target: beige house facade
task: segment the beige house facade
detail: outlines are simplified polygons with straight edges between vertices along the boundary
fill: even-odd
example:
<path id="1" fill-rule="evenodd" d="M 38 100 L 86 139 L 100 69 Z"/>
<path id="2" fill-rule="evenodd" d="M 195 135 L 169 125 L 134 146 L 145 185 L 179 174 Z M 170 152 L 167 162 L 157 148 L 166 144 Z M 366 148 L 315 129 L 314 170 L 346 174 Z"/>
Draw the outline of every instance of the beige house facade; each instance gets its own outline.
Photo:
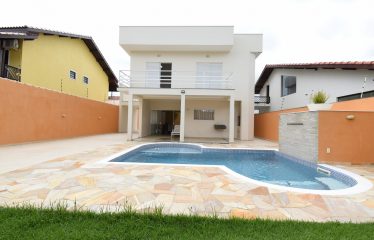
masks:
<path id="1" fill-rule="evenodd" d="M 253 139 L 254 103 L 253 98 L 255 79 L 255 60 L 262 51 L 262 34 L 235 34 L 232 26 L 122 26 L 120 29 L 119 44 L 131 57 L 130 70 L 120 70 L 120 116 L 119 127 L 121 132 L 127 132 L 128 139 L 132 140 L 135 136 L 140 137 L 155 135 L 170 135 L 177 126 L 180 142 L 184 141 L 186 137 L 197 138 L 221 138 L 233 143 L 234 139 L 247 140 Z"/>

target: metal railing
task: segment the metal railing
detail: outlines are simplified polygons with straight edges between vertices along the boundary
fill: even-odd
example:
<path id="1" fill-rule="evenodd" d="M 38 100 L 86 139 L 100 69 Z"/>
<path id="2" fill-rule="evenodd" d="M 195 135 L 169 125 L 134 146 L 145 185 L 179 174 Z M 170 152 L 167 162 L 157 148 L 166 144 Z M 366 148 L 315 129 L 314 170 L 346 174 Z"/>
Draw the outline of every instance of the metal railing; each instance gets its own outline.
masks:
<path id="1" fill-rule="evenodd" d="M 13 80 L 20 82 L 21 78 L 21 69 L 8 65 L 5 65 L 6 75 L 7 78 Z"/>
<path id="2" fill-rule="evenodd" d="M 233 73 L 227 73 L 225 74 L 217 72 L 201 72 L 177 71 L 162 70 L 160 71 L 139 71 L 121 70 L 119 73 L 119 83 L 120 87 L 131 88 L 185 88 L 208 89 L 232 89 L 232 79 Z"/>
<path id="3" fill-rule="evenodd" d="M 256 95 L 254 97 L 254 102 L 257 104 L 263 103 L 264 104 L 270 104 L 270 97 L 266 96 L 262 96 Z"/>

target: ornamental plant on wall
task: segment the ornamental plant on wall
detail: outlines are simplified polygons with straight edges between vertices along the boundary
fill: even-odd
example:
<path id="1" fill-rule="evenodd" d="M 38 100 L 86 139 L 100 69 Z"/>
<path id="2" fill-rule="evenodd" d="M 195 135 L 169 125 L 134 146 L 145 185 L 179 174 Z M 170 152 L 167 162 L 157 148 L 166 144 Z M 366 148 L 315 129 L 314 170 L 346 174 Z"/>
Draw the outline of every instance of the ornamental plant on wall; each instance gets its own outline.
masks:
<path id="1" fill-rule="evenodd" d="M 312 99 L 312 102 L 315 104 L 322 104 L 326 103 L 329 97 L 328 96 L 324 91 L 319 91 L 311 95 Z"/>
<path id="2" fill-rule="evenodd" d="M 311 97 L 312 104 L 309 104 L 308 107 L 309 111 L 330 110 L 328 109 L 331 109 L 332 104 L 328 104 L 326 103 L 329 98 L 329 97 L 324 91 L 320 90 L 312 94 Z"/>

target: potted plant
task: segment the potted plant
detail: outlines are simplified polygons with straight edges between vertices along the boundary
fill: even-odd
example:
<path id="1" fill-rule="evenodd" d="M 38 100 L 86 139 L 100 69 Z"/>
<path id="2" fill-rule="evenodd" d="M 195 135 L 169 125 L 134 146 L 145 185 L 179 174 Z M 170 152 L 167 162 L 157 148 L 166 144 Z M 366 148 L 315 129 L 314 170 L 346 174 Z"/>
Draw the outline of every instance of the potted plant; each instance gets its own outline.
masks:
<path id="1" fill-rule="evenodd" d="M 326 104 L 326 102 L 329 98 L 329 96 L 323 91 L 318 91 L 311 95 L 311 98 L 312 104 L 308 104 L 307 106 L 310 112 L 311 111 L 327 110 L 331 109 L 332 104 Z"/>

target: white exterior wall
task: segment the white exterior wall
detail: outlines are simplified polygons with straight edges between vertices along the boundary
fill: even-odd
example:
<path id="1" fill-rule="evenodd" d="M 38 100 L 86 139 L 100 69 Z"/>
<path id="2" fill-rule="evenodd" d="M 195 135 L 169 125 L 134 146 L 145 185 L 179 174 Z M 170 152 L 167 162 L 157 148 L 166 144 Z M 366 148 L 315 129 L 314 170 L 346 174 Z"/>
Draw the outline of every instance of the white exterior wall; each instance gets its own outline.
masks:
<path id="1" fill-rule="evenodd" d="M 234 99 L 241 102 L 241 126 L 240 139 L 245 140 L 249 140 L 253 139 L 254 106 L 253 97 L 255 78 L 255 60 L 258 53 L 262 47 L 262 35 L 234 35 L 234 43 L 231 51 L 227 52 L 171 52 L 165 51 L 139 52 L 131 52 L 131 70 L 132 74 L 144 74 L 147 62 L 159 62 L 172 63 L 173 78 L 172 79 L 172 85 L 184 85 L 180 81 L 190 80 L 191 82 L 195 82 L 194 76 L 197 69 L 197 63 L 204 62 L 222 63 L 224 75 L 232 73 L 232 86 Z M 192 75 L 192 79 L 180 78 L 177 77 L 178 72 L 183 75 L 187 72 Z M 188 136 L 188 129 L 186 129 L 186 136 Z M 202 96 L 204 96 L 204 90 L 202 90 Z M 134 77 L 141 80 L 141 77 Z M 187 91 L 186 96 L 189 96 Z M 207 91 L 213 91 L 209 89 Z"/>
<path id="2" fill-rule="evenodd" d="M 366 70 L 352 70 L 330 69 L 320 69 L 316 70 L 306 69 L 274 69 L 272 73 L 260 92 L 262 96 L 266 96 L 266 86 L 270 84 L 270 107 L 269 111 L 275 111 L 285 109 L 303 107 L 310 103 L 310 99 L 311 93 L 320 90 L 322 90 L 329 95 L 328 103 L 336 102 L 338 97 L 362 92 L 363 81 L 366 76 L 367 80 L 364 91 L 369 91 L 374 90 L 374 71 Z M 296 76 L 296 93 L 284 97 L 283 105 L 282 107 L 281 86 L 281 76 L 283 75 Z"/>
<path id="3" fill-rule="evenodd" d="M 234 128 L 234 135 L 242 140 L 249 140 L 253 139 L 254 107 L 253 96 L 255 80 L 255 59 L 262 51 L 262 34 L 233 34 L 233 27 L 120 27 L 120 45 L 128 52 L 131 57 L 130 67 L 131 71 L 131 81 L 145 81 L 146 62 L 172 63 L 172 72 L 171 89 L 146 88 L 143 84 L 132 84 L 130 88 L 120 88 L 122 104 L 125 104 L 126 94 L 132 94 L 143 101 L 150 101 L 149 110 L 154 110 L 154 100 L 161 96 L 170 96 L 180 99 L 181 95 L 181 87 L 185 92 L 186 100 L 185 137 L 228 137 L 228 130 L 218 131 L 213 129 L 214 123 L 209 123 L 210 128 L 203 123 L 192 121 L 193 115 L 193 108 L 201 106 L 215 110 L 215 123 L 224 124 L 229 128 L 229 100 L 231 96 L 234 102 Z M 233 74 L 230 78 L 232 82 L 231 87 L 224 89 L 199 89 L 195 86 L 197 67 L 197 63 L 222 63 L 222 70 L 224 77 Z M 142 102 L 140 112 L 143 117 L 141 135 L 145 136 L 149 129 L 145 127 L 146 116 L 144 112 L 148 109 Z M 188 98 L 193 95 L 200 100 L 195 102 Z M 237 126 L 238 115 L 240 115 L 241 122 L 240 127 Z M 172 110 L 164 107 L 160 110 Z M 192 76 L 186 79 L 186 75 Z"/>
<path id="4" fill-rule="evenodd" d="M 187 137 L 201 137 L 224 138 L 228 138 L 229 118 L 229 101 L 225 101 L 195 100 L 189 100 L 187 97 L 186 102 L 185 135 Z M 194 120 L 194 109 L 214 109 L 214 120 Z M 226 125 L 227 128 L 224 130 L 218 130 L 214 129 L 214 124 L 221 124 Z"/>

